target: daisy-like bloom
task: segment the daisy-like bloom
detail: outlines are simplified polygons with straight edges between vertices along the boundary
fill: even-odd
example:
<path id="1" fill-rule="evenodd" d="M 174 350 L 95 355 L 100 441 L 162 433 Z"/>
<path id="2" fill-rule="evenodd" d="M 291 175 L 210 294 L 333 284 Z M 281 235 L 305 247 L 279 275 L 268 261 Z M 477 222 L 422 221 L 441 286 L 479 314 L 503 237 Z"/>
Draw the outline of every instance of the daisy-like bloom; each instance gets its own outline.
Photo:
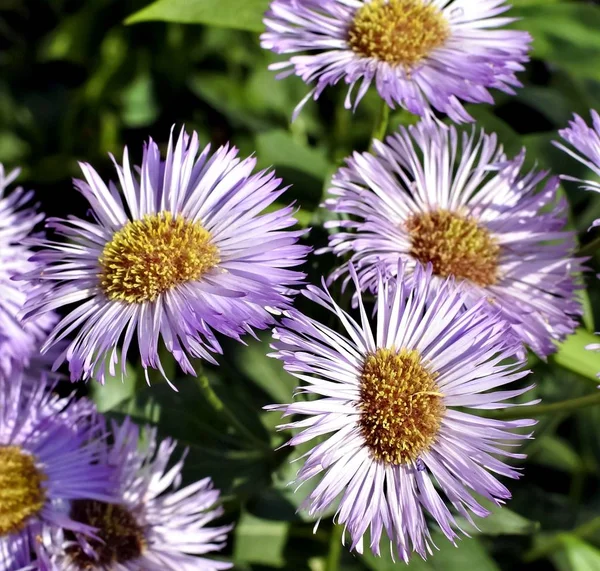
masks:
<path id="1" fill-rule="evenodd" d="M 469 285 L 471 294 L 464 298 L 469 306 L 485 295 L 493 306 L 500 309 L 518 337 L 542 358 L 555 350 L 555 341 L 561 340 L 575 329 L 581 308 L 576 299 L 577 273 L 581 271 L 581 260 L 571 258 L 576 246 L 574 233 L 563 230 L 567 222 L 567 202 L 557 198 L 558 178 L 553 176 L 538 190 L 547 173 L 532 171 L 521 175 L 525 152 L 508 161 L 495 135 L 459 133 L 454 129 L 422 122 L 374 144 L 375 153 L 354 154 L 334 177 L 327 206 L 335 212 L 351 216 L 347 220 L 330 222 L 331 227 L 340 226 L 340 231 L 330 237 L 329 249 L 340 256 L 348 254 L 358 273 L 362 290 L 377 291 L 378 265 L 383 264 L 391 275 L 395 273 L 399 257 L 406 261 L 408 273 L 418 264 L 431 263 L 438 283 L 450 275 Z M 348 263 L 334 272 L 332 279 L 348 273 Z"/>
<path id="2" fill-rule="evenodd" d="M 584 119 L 575 114 L 573 120 L 569 123 L 569 127 L 559 131 L 560 136 L 571 146 L 569 147 L 559 143 L 554 143 L 557 147 L 564 151 L 587 167 L 598 176 L 598 180 L 583 180 L 565 175 L 562 178 L 573 181 L 583 183 L 582 188 L 586 190 L 592 190 L 600 193 L 600 117 L 596 111 L 592 109 L 591 113 L 592 121 L 591 126 L 587 125 Z M 600 219 L 594 222 L 592 226 L 600 226 Z"/>
<path id="3" fill-rule="evenodd" d="M 195 373 L 189 356 L 216 362 L 210 352 L 222 352 L 214 331 L 237 339 L 256 328 L 262 329 L 273 323 L 273 311 L 287 308 L 290 302 L 291 287 L 300 284 L 305 274 L 289 269 L 302 263 L 310 248 L 295 244 L 303 231 L 287 230 L 296 223 L 291 206 L 262 213 L 286 191 L 271 171 L 252 174 L 256 158 L 239 159 L 237 149 L 223 146 L 211 156 L 210 145 L 201 150 L 196 132 L 190 137 L 182 131 L 175 145 L 171 136 L 165 161 L 161 160 L 159 148 L 151 139 L 145 148 L 141 168 L 132 170 L 126 148 L 122 166 L 115 163 L 123 198 L 114 183 L 105 184 L 89 164 L 80 164 L 86 181 L 76 180 L 75 185 L 89 202 L 96 221 L 51 219 L 47 225 L 68 242 L 40 242 L 41 249 L 35 257 L 42 269 L 26 276 L 52 284 L 27 304 L 26 316 L 35 318 L 59 307 L 77 304 L 53 329 L 43 351 L 74 331 L 78 331 L 63 356 L 68 361 L 72 380 L 95 378 L 103 382 L 106 369 L 113 373 L 119 359 L 124 374 L 127 352 L 136 332 L 143 367 L 163 370 L 157 351 L 161 339 L 186 373 Z"/>
<path id="4" fill-rule="evenodd" d="M 600 192 L 600 117 L 596 111 L 592 109 L 591 113 L 592 121 L 591 126 L 587 125 L 583 118 L 575 114 L 568 128 L 559 131 L 560 135 L 572 148 L 556 142 L 554 144 L 587 167 L 598 176 L 598 180 L 583 180 L 565 175 L 561 176 L 564 179 L 582 183 L 581 189 Z M 585 348 L 589 350 L 600 351 L 600 344 L 590 344 Z M 600 226 L 600 218 L 592 222 L 592 227 L 596 227 Z M 600 371 L 597 376 L 600 377 Z"/>
<path id="5" fill-rule="evenodd" d="M 494 474 L 516 479 L 520 473 L 503 462 L 503 457 L 522 458 L 510 449 L 529 435 L 514 431 L 535 424 L 532 420 L 496 421 L 470 413 L 468 409 L 493 409 L 511 406 L 506 401 L 530 389 L 494 390 L 527 375 L 516 356 L 520 343 L 507 333 L 505 321 L 483 309 L 482 303 L 463 311 L 465 293 L 449 279 L 437 285 L 430 266 L 415 268 L 413 280 L 406 280 L 400 263 L 397 279 L 380 280 L 375 327 L 371 327 L 359 292 L 360 322 L 337 305 L 328 291 L 311 286 L 304 295 L 336 315 L 344 331 L 343 335 L 293 309 L 274 332 L 274 356 L 282 360 L 286 370 L 306 383 L 299 392 L 321 397 L 267 408 L 284 411 L 284 416 L 297 415 L 307 417 L 281 426 L 280 429 L 301 428 L 288 444 L 295 445 L 328 435 L 307 454 L 305 463 L 296 476 L 298 484 L 316 476 L 322 478 L 303 506 L 316 518 L 337 499 L 341 499 L 336 516 L 351 538 L 351 548 L 362 553 L 364 536 L 370 528 L 370 548 L 377 556 L 383 531 L 391 541 L 392 551 L 408 562 L 412 550 L 424 557 L 431 551 L 431 535 L 425 519 L 431 516 L 452 543 L 457 539 L 455 512 L 472 521 L 472 513 L 483 518 L 489 513 L 475 498 L 473 493 L 501 505 L 511 494 Z"/>
<path id="6" fill-rule="evenodd" d="M 37 538 L 65 528 L 83 534 L 91 532 L 89 527 L 73 519 L 64 511 L 70 502 L 85 498 L 111 502 L 112 468 L 98 463 L 103 453 L 99 440 L 103 434 L 92 404 L 86 401 L 76 402 L 53 395 L 43 379 L 33 387 L 25 387 L 17 374 L 8 379 L 0 378 L 0 569 L 14 571 L 29 563 L 32 551 L 37 545 Z"/>
<path id="7" fill-rule="evenodd" d="M 33 269 L 36 265 L 28 260 L 32 254 L 23 243 L 32 232 L 34 228 L 43 218 L 43 214 L 37 212 L 30 204 L 33 193 L 18 186 L 7 195 L 7 189 L 20 174 L 18 169 L 6 174 L 3 165 L 0 163 L 0 375 L 10 376 L 16 368 L 22 368 L 30 364 L 31 359 L 39 357 L 40 345 L 56 322 L 56 316 L 51 312 L 41 316 L 24 325 L 19 318 L 19 313 L 35 288 L 33 284 L 22 281 L 15 281 L 16 277 Z"/>
<path id="8" fill-rule="evenodd" d="M 171 467 L 167 467 L 177 443 L 169 439 L 157 443 L 155 429 L 146 429 L 144 448 L 139 448 L 140 429 L 128 419 L 120 426 L 113 423 L 114 444 L 108 455 L 107 463 L 117 468 L 119 477 L 117 501 L 112 503 L 90 500 L 72 502 L 70 516 L 81 523 L 97 528 L 97 540 L 66 532 L 60 541 L 55 539 L 50 553 L 53 564 L 61 571 L 198 571 L 214 571 L 231 568 L 231 563 L 208 559 L 200 556 L 222 548 L 230 526 L 204 527 L 223 513 L 222 508 L 214 508 L 219 496 L 208 478 L 178 490 L 184 458 Z"/>
<path id="9" fill-rule="evenodd" d="M 521 86 L 515 75 L 527 60 L 531 36 L 525 32 L 501 29 L 513 19 L 499 16 L 510 8 L 504 0 L 480 0 L 476 2 L 461 0 L 273 0 L 264 20 L 267 28 L 261 39 L 263 47 L 279 54 L 309 53 L 291 56 L 288 61 L 271 65 L 270 69 L 283 70 L 278 77 L 296 74 L 313 87 L 296 109 L 294 117 L 311 97 L 317 99 L 326 87 L 344 80 L 349 85 L 346 108 L 356 107 L 372 83 L 376 85 L 378 93 L 390 107 L 401 106 L 418 115 L 429 115 L 433 109 L 445 113 L 455 122 L 473 121 L 460 102 L 494 102 L 488 89 L 492 88 L 513 94 L 512 86 Z M 358 83 L 358 89 L 353 101 L 352 91 Z"/>

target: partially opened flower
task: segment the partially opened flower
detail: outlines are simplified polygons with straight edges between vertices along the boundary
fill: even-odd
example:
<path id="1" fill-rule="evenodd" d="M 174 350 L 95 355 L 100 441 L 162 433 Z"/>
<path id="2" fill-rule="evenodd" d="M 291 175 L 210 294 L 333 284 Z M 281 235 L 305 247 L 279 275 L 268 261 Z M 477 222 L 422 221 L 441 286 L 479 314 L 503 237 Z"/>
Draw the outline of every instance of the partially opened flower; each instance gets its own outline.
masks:
<path id="1" fill-rule="evenodd" d="M 570 145 L 568 146 L 556 142 L 555 145 L 586 166 L 598 177 L 596 180 L 583 180 L 564 175 L 564 179 L 573 181 L 583 183 L 582 188 L 586 190 L 592 190 L 600 193 L 600 117 L 596 111 L 592 109 L 591 113 L 592 119 L 591 127 L 587 125 L 583 118 L 575 114 L 573 120 L 569 123 L 569 127 L 559 131 L 560 136 Z M 600 220 L 596 220 L 593 225 L 600 226 Z"/>
<path id="2" fill-rule="evenodd" d="M 474 495 L 502 504 L 511 494 L 495 475 L 516 479 L 519 473 L 505 463 L 504 458 L 523 458 L 511 448 L 527 436 L 521 429 L 535 424 L 532 420 L 500 421 L 479 416 L 475 411 L 512 406 L 508 401 L 529 389 L 495 390 L 528 374 L 514 357 L 520 346 L 507 331 L 505 322 L 479 304 L 463 311 L 465 292 L 450 279 L 436 285 L 430 268 L 417 267 L 410 282 L 405 279 L 403 266 L 399 265 L 396 278 L 384 281 L 381 274 L 375 326 L 371 327 L 359 293 L 360 322 L 354 319 L 336 304 L 328 291 L 310 286 L 305 295 L 335 315 L 342 330 L 342 334 L 292 309 L 275 332 L 274 355 L 283 361 L 286 370 L 305 382 L 299 391 L 317 397 L 269 408 L 304 417 L 281 427 L 300 430 L 288 443 L 295 446 L 321 436 L 320 442 L 306 455 L 306 461 L 298 473 L 296 483 L 321 477 L 303 506 L 316 518 L 339 499 L 336 517 L 350 535 L 352 548 L 362 552 L 365 535 L 370 531 L 370 549 L 378 555 L 382 532 L 390 538 L 393 551 L 407 562 L 413 550 L 425 558 L 432 546 L 427 518 L 434 520 L 452 543 L 457 539 L 457 513 L 472 521 L 472 513 L 483 518 L 489 513 Z"/>
<path id="3" fill-rule="evenodd" d="M 0 378 L 0 568 L 9 571 L 17 570 L 29 562 L 37 538 L 67 529 L 84 534 L 90 533 L 90 527 L 75 521 L 65 512 L 70 502 L 85 498 L 100 501 L 110 501 L 114 496 L 110 493 L 112 468 L 98 463 L 103 449 L 98 439 L 103 435 L 92 404 L 86 401 L 74 402 L 70 399 L 62 399 L 52 394 L 43 379 L 33 387 L 25 387 L 18 374 L 8 379 Z"/>
<path id="4" fill-rule="evenodd" d="M 27 304 L 27 316 L 35 318 L 59 307 L 76 304 L 51 333 L 44 350 L 75 331 L 76 335 L 62 356 L 68 361 L 72 380 L 95 378 L 103 381 L 106 369 L 113 371 L 120 358 L 123 373 L 129 347 L 136 333 L 143 367 L 162 368 L 157 349 L 161 339 L 187 374 L 195 372 L 189 357 L 201 358 L 214 362 L 211 352 L 222 352 L 214 331 L 237 339 L 256 328 L 262 329 L 273 323 L 272 311 L 289 307 L 291 288 L 299 283 L 305 275 L 290 268 L 300 265 L 309 249 L 296 243 L 302 232 L 288 229 L 296 223 L 292 207 L 277 209 L 271 206 L 286 191 L 272 172 L 253 173 L 255 158 L 239 159 L 235 148 L 221 147 L 211 157 L 209 145 L 201 151 L 196 133 L 189 138 L 183 131 L 175 145 L 171 137 L 165 161 L 161 160 L 159 148 L 151 139 L 145 148 L 141 169 L 132 169 L 125 149 L 122 166 L 116 165 L 123 198 L 112 181 L 107 186 L 90 165 L 80 164 L 86 181 L 76 181 L 76 186 L 89 201 L 95 222 L 74 218 L 48 221 L 48 226 L 68 238 L 68 242 L 43 242 L 36 258 L 43 269 L 28 275 L 51 285 Z"/>
<path id="5" fill-rule="evenodd" d="M 279 54 L 293 54 L 288 61 L 271 65 L 271 69 L 283 71 L 280 77 L 296 74 L 313 87 L 295 111 L 295 116 L 310 97 L 317 99 L 326 87 L 344 80 L 349 86 L 346 108 L 356 107 L 372 83 L 390 107 L 401 106 L 418 115 L 425 115 L 436 109 L 458 122 L 473 121 L 461 102 L 493 102 L 490 87 L 513 94 L 513 87 L 521 85 L 515 75 L 528 59 L 530 37 L 528 33 L 503 28 L 513 19 L 499 16 L 510 8 L 503 0 L 273 0 L 265 18 L 267 30 L 261 37 L 263 47 Z M 356 87 L 357 91 L 352 102 L 352 92 Z"/>
<path id="6" fill-rule="evenodd" d="M 70 517 L 84 524 L 97 528 L 97 539 L 92 539 L 76 534 L 68 533 L 56 538 L 50 551 L 50 559 L 59 571 L 141 571 L 215 571 L 232 567 L 230 563 L 205 558 L 204 555 L 222 548 L 230 526 L 210 527 L 205 526 L 223 513 L 222 508 L 214 506 L 220 496 L 208 478 L 179 489 L 183 458 L 170 468 L 169 463 L 176 443 L 169 439 L 157 442 L 155 429 L 147 429 L 144 448 L 139 448 L 140 429 L 128 419 L 120 426 L 113 423 L 114 444 L 106 461 L 118 469 L 117 500 L 112 503 L 91 500 L 83 500 L 71 503 Z"/>
<path id="7" fill-rule="evenodd" d="M 39 355 L 40 346 L 56 322 L 56 315 L 51 312 L 40 316 L 26 324 L 22 323 L 19 314 L 28 298 L 36 288 L 30 282 L 14 280 L 20 275 L 31 271 L 36 265 L 29 261 L 32 252 L 22 243 L 31 234 L 35 227 L 43 218 L 43 214 L 37 212 L 30 204 L 33 194 L 19 186 L 6 195 L 8 186 L 20 175 L 18 169 L 6 174 L 3 165 L 0 163 L 0 375 L 9 376 L 17 369 L 25 367 Z"/>
<path id="8" fill-rule="evenodd" d="M 405 261 L 408 273 L 419 263 L 431 263 L 438 284 L 450 275 L 469 286 L 465 302 L 469 306 L 485 296 L 512 326 L 514 332 L 528 346 L 543 357 L 555 351 L 555 343 L 574 331 L 581 309 L 576 297 L 576 275 L 581 269 L 581 260 L 572 258 L 576 245 L 574 233 L 565 231 L 567 220 L 567 202 L 557 196 L 558 178 L 554 177 L 538 188 L 548 173 L 532 171 L 522 174 L 524 152 L 508 161 L 494 135 L 459 133 L 454 129 L 422 122 L 374 144 L 375 153 L 355 153 L 334 177 L 327 207 L 346 216 L 346 220 L 330 222 L 331 227 L 340 226 L 340 231 L 330 237 L 329 249 L 341 257 L 348 254 L 358 273 L 362 290 L 377 291 L 378 265 L 382 264 L 391 276 L 395 274 L 399 257 Z M 345 264 L 333 273 L 333 278 L 347 274 L 349 265 Z"/>

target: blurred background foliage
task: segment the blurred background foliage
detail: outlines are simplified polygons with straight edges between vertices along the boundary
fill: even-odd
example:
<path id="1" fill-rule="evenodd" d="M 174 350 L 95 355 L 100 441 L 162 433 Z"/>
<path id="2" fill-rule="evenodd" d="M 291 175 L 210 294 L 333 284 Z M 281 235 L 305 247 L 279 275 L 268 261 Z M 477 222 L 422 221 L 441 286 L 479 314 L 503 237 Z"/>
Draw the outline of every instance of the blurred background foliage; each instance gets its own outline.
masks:
<path id="1" fill-rule="evenodd" d="M 313 228 L 307 240 L 317 248 L 326 244 L 326 233 L 319 227 L 327 215 L 318 207 L 331 174 L 349 152 L 368 148 L 379 101 L 374 91 L 367 96 L 354 115 L 343 108 L 344 88 L 328 90 L 319 103 L 310 102 L 295 123 L 290 125 L 291 112 L 307 89 L 296 77 L 277 82 L 267 67 L 276 57 L 260 49 L 258 37 L 267 0 L 161 0 L 149 6 L 144 0 L 0 0 L 0 161 L 9 167 L 22 166 L 21 184 L 35 189 L 43 210 L 50 215 L 86 214 L 86 205 L 70 185 L 81 160 L 91 162 L 105 177 L 114 177 L 109 152 L 120 158 L 124 144 L 138 160 L 148 135 L 164 144 L 173 125 L 198 131 L 202 140 L 217 146 L 230 140 L 245 155 L 255 153 L 261 168 L 272 166 L 291 188 L 283 200 L 297 201 L 300 225 Z M 262 412 L 262 405 L 291 400 L 296 382 L 267 356 L 268 334 L 243 346 L 225 341 L 219 368 L 198 366 L 198 378 L 184 378 L 175 370 L 177 394 L 156 376 L 149 389 L 133 362 L 127 378 L 83 387 L 110 416 L 131 415 L 138 421 L 154 423 L 189 449 L 185 475 L 190 481 L 210 474 L 225 494 L 226 520 L 238 522 L 225 554 L 240 571 L 323 571 L 338 539 L 330 540 L 331 520 L 324 519 L 314 535 L 314 521 L 297 510 L 308 491 L 304 486 L 297 494 L 288 485 L 299 465 L 288 463 L 306 450 L 277 449 L 287 437 L 274 431 L 280 415 Z M 539 423 L 535 439 L 526 444 L 525 478 L 510 485 L 515 495 L 508 509 L 497 510 L 455 548 L 439 538 L 440 551 L 426 562 L 416 560 L 408 566 L 411 571 L 502 570 L 600 571 L 600 408 L 545 416 Z M 535 38 L 533 59 L 521 76 L 524 86 L 514 97 L 496 94 L 496 104 L 469 108 L 481 127 L 497 132 L 509 155 L 527 148 L 529 164 L 581 177 L 591 174 L 550 145 L 574 112 L 587 116 L 589 108 L 600 109 L 600 6 L 595 2 L 564 0 L 513 0 L 516 27 L 530 31 Z M 548 363 L 533 363 L 536 396 L 550 402 L 594 393 L 600 356 L 582 348 L 593 339 L 594 321 L 600 324 L 600 288 L 592 273 L 587 279 L 585 324 Z M 600 217 L 600 196 L 579 191 L 570 183 L 564 190 L 572 207 L 571 225 L 585 243 L 598 236 L 586 232 L 592 220 Z M 405 567 L 404 563 L 393 563 L 384 547 L 384 558 L 342 553 L 342 571 L 384 571 Z M 316 282 L 333 267 L 333 259 L 319 255 L 308 263 L 309 280 Z M 392 127 L 415 120 L 400 112 L 392 113 Z M 589 263 L 597 271 L 597 259 Z"/>

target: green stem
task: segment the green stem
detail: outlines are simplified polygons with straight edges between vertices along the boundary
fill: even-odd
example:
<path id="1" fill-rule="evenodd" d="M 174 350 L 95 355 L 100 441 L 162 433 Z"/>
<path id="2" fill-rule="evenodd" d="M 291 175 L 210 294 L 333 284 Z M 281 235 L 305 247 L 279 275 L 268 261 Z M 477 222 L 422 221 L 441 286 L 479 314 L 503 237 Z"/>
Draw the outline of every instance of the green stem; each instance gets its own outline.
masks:
<path id="1" fill-rule="evenodd" d="M 351 117 L 350 112 L 346 108 L 344 103 L 345 95 L 342 91 L 340 97 L 335 106 L 334 115 L 334 122 L 329 151 L 329 157 L 332 163 L 337 166 L 343 163 L 350 150 L 347 146 L 349 139 L 349 134 L 351 126 Z"/>
<path id="2" fill-rule="evenodd" d="M 546 556 L 561 548 L 563 545 L 565 534 L 570 536 L 574 535 L 583 539 L 592 535 L 600 529 L 600 517 L 596 517 L 570 532 L 557 534 L 550 540 L 526 552 L 523 558 L 524 562 L 530 562 Z"/>
<path id="3" fill-rule="evenodd" d="M 561 401 L 554 403 L 512 408 L 496 411 L 488 416 L 496 419 L 505 420 L 511 420 L 527 418 L 535 418 L 546 415 L 556 413 L 565 413 L 572 412 L 579 409 L 596 405 L 600 405 L 600 389 L 598 392 L 587 396 Z"/>
<path id="4" fill-rule="evenodd" d="M 198 378 L 200 386 L 204 394 L 207 401 L 219 415 L 223 415 L 236 430 L 240 436 L 246 437 L 252 443 L 262 449 L 268 449 L 270 452 L 270 446 L 251 432 L 225 404 L 213 389 L 208 378 L 204 375 L 200 375 Z"/>
<path id="5" fill-rule="evenodd" d="M 342 552 L 342 539 L 344 531 L 344 526 L 333 524 L 329 542 L 329 550 L 326 563 L 325 571 L 339 571 Z"/>
<path id="6" fill-rule="evenodd" d="M 578 256 L 593 256 L 600 248 L 600 235 L 590 242 L 580 247 L 579 251 L 577 253 Z"/>
<path id="7" fill-rule="evenodd" d="M 386 134 L 388 127 L 390 115 L 390 108 L 386 102 L 382 98 L 379 110 L 373 130 L 372 135 L 372 139 L 370 147 L 370 150 L 372 150 L 374 140 L 383 140 Z"/>

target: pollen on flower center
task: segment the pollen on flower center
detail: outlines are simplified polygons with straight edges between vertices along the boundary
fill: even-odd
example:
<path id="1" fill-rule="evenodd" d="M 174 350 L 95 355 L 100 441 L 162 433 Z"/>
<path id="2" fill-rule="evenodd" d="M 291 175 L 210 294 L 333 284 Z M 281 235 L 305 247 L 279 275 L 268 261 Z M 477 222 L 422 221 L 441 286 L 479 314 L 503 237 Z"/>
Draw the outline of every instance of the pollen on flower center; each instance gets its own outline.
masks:
<path id="1" fill-rule="evenodd" d="M 359 423 L 363 437 L 373 456 L 383 462 L 396 465 L 417 462 L 419 455 L 431 446 L 440 427 L 441 420 L 445 410 L 441 394 L 435 380 L 437 375 L 431 372 L 422 364 L 418 351 L 402 349 L 398 352 L 392 349 L 380 348 L 374 353 L 369 354 L 364 361 L 360 378 L 360 405 L 361 413 Z"/>
<path id="2" fill-rule="evenodd" d="M 450 35 L 450 27 L 448 21 L 438 8 L 422 0 L 374 0 L 365 4 L 357 12 L 349 31 L 348 42 L 353 51 L 365 57 L 372 57 L 396 65 L 402 65 L 408 69 L 429 55 L 432 50 L 443 45 Z"/>
<path id="3" fill-rule="evenodd" d="M 211 242 L 211 235 L 200 223 L 189 221 L 179 214 L 175 215 L 169 212 L 145 215 L 142 219 L 130 221 L 114 235 L 111 241 L 106 244 L 99 260 L 102 270 L 100 277 L 101 288 L 109 299 L 135 303 L 152 302 L 161 294 L 182 283 L 197 280 L 204 274 L 216 266 L 220 261 L 218 248 Z"/>
<path id="4" fill-rule="evenodd" d="M 36 466 L 33 457 L 15 446 L 0 446 L 0 536 L 16 533 L 25 527 L 29 518 L 41 511 L 46 499 L 46 494 L 43 484 L 46 477 Z"/>
<path id="5" fill-rule="evenodd" d="M 410 254 L 419 261 L 425 264 L 431 262 L 434 273 L 443 277 L 453 276 L 457 278 L 465 279 L 484 287 L 495 284 L 498 279 L 499 258 L 501 249 L 489 232 L 472 218 L 463 216 L 443 210 L 415 215 L 406 224 L 411 240 Z"/>
<path id="6" fill-rule="evenodd" d="M 75 565 L 83 570 L 100 568 L 112 569 L 114 565 L 128 562 L 138 558 L 142 554 L 146 544 L 144 531 L 132 514 L 122 505 L 106 503 L 93 500 L 77 500 L 72 502 L 70 517 L 75 521 L 94 527 L 98 529 L 96 533 L 99 539 L 87 538 L 88 542 L 97 556 L 97 560 L 90 556 L 76 543 L 68 547 L 66 551 Z"/>

